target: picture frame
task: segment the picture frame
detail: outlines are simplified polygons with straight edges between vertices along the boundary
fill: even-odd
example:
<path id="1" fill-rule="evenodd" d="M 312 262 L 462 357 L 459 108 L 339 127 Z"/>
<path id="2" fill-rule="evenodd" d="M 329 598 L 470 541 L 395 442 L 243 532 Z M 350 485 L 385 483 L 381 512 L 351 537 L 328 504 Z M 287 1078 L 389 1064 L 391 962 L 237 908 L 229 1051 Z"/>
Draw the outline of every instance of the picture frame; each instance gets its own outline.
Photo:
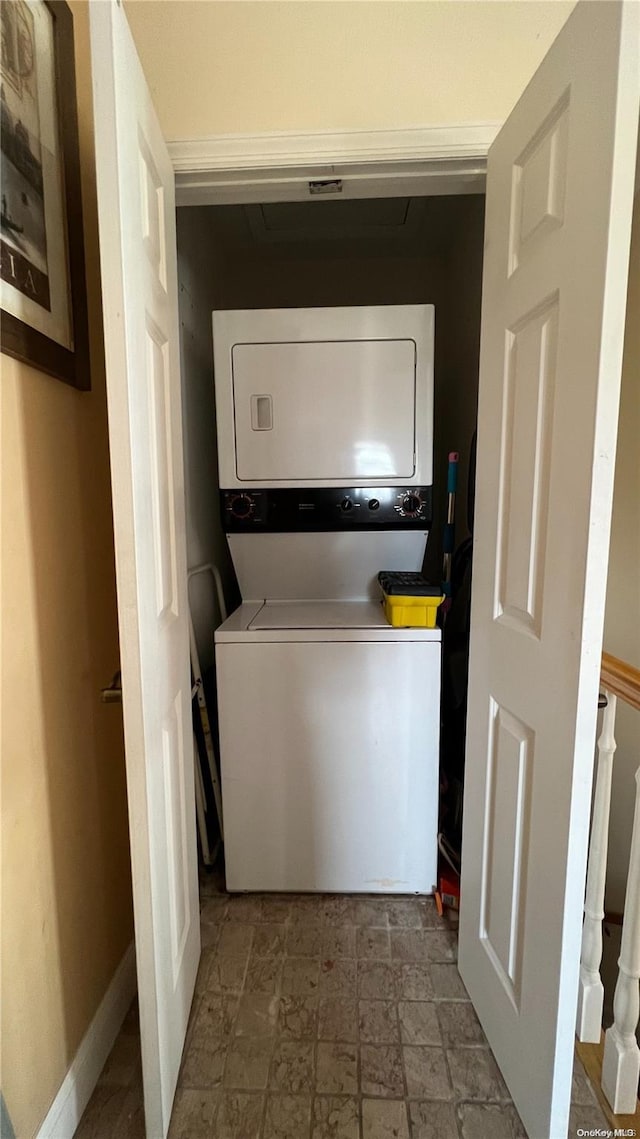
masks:
<path id="1" fill-rule="evenodd" d="M 0 294 L 2 351 L 80 390 L 90 390 L 91 384 L 73 26 L 73 16 L 65 0 L 4 0 L 1 6 L 2 34 L 1 80 L 2 152 L 0 235 Z"/>

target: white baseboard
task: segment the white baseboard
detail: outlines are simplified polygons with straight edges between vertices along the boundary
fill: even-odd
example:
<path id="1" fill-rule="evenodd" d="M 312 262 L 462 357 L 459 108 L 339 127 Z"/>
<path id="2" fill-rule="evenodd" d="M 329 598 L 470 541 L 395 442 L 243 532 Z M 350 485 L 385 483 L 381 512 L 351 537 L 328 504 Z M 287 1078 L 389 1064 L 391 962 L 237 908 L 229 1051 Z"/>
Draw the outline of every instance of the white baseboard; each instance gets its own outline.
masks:
<path id="1" fill-rule="evenodd" d="M 136 992 L 135 948 L 133 941 L 124 954 L 99 1007 L 84 1037 L 60 1088 L 35 1139 L 72 1139 Z"/>

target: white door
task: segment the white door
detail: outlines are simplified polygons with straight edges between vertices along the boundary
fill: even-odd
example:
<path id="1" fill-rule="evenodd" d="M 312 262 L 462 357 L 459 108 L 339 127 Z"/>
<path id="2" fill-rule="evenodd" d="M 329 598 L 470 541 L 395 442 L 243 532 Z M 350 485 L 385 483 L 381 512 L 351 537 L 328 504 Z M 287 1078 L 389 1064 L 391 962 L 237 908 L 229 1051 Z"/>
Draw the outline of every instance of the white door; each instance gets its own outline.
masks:
<path id="1" fill-rule="evenodd" d="M 98 200 L 116 558 L 137 962 L 147 1135 L 159 1139 L 167 1133 L 200 952 L 189 659 L 185 519 L 178 336 L 176 246 L 173 172 L 122 8 L 113 3 L 90 4 Z"/>
<path id="2" fill-rule="evenodd" d="M 639 97 L 640 4 L 579 3 L 493 145 L 488 167 L 479 408 L 477 494 L 463 847 L 460 970 L 526 1128 L 533 1139 L 560 1139 L 567 1134 L 593 755 L 614 470 Z"/>
<path id="3" fill-rule="evenodd" d="M 254 344 L 235 344 L 232 351 L 237 477 L 245 482 L 341 479 L 346 486 L 371 479 L 412 479 L 415 469 L 415 423 L 416 347 L 413 339 L 363 340 L 346 341 Z"/>

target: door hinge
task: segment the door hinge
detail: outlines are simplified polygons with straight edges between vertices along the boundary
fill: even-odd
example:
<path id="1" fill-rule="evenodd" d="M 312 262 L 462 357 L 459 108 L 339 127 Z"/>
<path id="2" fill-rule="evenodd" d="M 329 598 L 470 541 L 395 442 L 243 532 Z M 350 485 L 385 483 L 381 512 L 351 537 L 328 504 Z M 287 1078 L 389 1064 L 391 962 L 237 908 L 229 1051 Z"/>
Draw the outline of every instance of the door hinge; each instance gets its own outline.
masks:
<path id="1" fill-rule="evenodd" d="M 101 689 L 101 700 L 105 703 L 122 703 L 121 671 L 117 670 L 114 674 L 110 684 L 106 687 Z"/>

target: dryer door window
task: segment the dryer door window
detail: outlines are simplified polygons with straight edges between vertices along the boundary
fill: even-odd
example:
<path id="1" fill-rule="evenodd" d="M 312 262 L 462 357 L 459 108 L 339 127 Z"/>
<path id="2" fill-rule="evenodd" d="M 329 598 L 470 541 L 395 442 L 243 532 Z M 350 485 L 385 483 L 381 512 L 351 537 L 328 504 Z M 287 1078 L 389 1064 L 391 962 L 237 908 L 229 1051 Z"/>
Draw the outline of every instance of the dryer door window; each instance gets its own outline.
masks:
<path id="1" fill-rule="evenodd" d="M 416 345 L 412 339 L 287 343 L 235 344 L 232 353 L 237 478 L 247 482 L 340 479 L 349 484 L 413 477 L 415 468 L 415 427 Z"/>

